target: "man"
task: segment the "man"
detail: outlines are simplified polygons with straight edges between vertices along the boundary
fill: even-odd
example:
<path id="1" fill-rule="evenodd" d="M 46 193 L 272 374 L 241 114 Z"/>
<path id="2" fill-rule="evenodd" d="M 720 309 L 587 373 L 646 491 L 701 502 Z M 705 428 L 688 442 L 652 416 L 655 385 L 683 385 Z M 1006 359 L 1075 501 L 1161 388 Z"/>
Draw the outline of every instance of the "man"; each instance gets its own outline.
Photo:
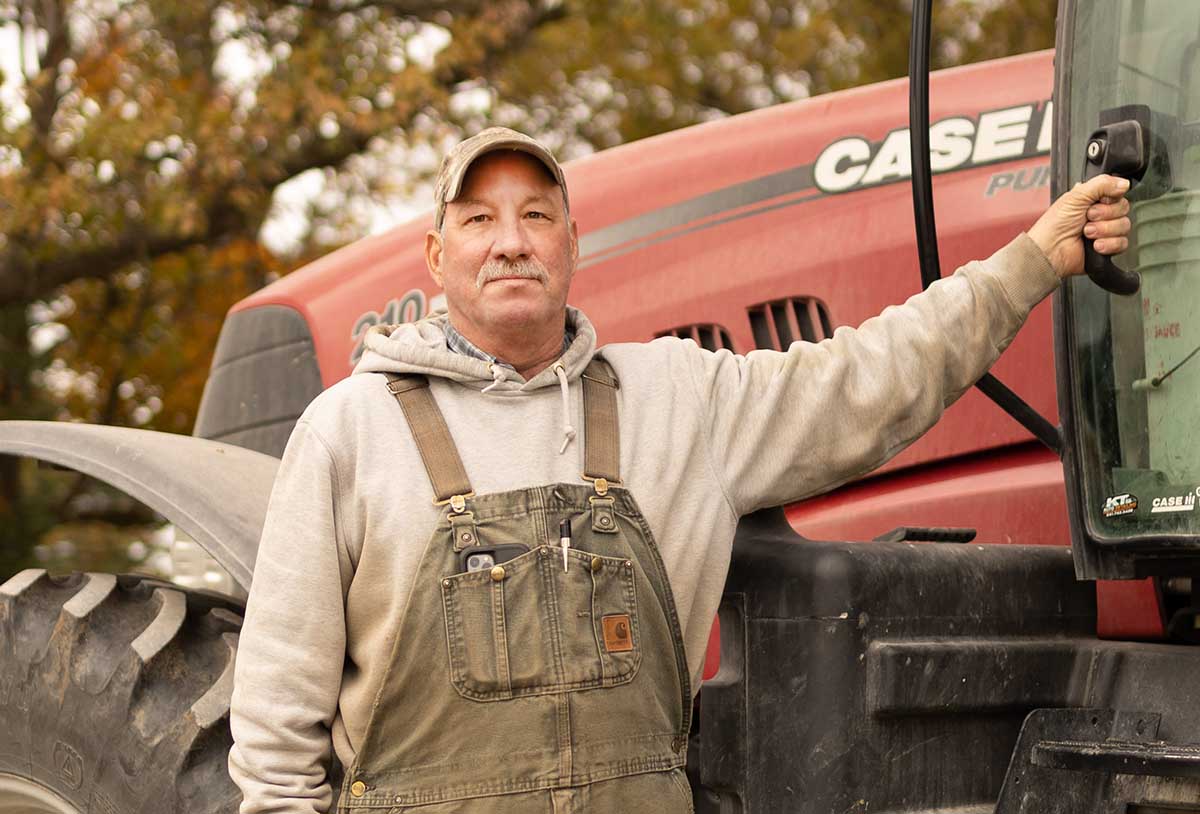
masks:
<path id="1" fill-rule="evenodd" d="M 281 465 L 261 545 L 239 655 L 232 712 L 231 773 L 245 793 L 242 813 L 330 811 L 332 792 L 324 771 L 331 743 L 346 770 L 337 810 L 447 812 L 686 812 L 691 802 L 682 770 L 691 706 L 740 515 L 824 491 L 873 469 L 915 439 L 997 358 L 1034 305 L 1082 266 L 1081 230 L 1109 255 L 1127 248 L 1127 182 L 1103 176 L 1066 194 L 1030 230 L 986 261 L 970 264 L 906 303 L 820 344 L 796 343 L 785 352 L 710 353 L 675 338 L 595 350 L 595 331 L 582 313 L 565 305 L 579 246 L 560 167 L 544 146 L 515 132 L 494 128 L 463 142 L 446 157 L 436 185 L 436 225 L 425 242 L 430 273 L 446 294 L 448 313 L 373 332 L 355 374 L 319 396 L 298 422 Z"/>

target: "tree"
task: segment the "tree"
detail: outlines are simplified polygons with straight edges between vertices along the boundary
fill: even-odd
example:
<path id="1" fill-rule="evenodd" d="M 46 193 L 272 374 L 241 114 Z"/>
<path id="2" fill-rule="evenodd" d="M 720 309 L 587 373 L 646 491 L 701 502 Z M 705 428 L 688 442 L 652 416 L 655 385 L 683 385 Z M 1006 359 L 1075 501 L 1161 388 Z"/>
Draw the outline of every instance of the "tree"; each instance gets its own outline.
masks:
<path id="1" fill-rule="evenodd" d="M 189 432 L 222 317 L 232 303 L 311 258 L 363 233 L 363 201 L 392 199 L 426 184 L 447 141 L 495 122 L 534 132 L 568 157 L 720 116 L 906 73 L 909 0 L 413 0 L 0 0 L 0 22 L 16 41 L 20 76 L 0 93 L 0 418 L 71 418 Z M 18 557 L 59 518 L 147 523 L 153 520 L 73 475 L 46 472 L 0 457 L 0 514 L 16 519 L 0 525 L 0 550 Z M 935 64 L 946 65 L 1053 44 L 1053 4 L 1028 0 L 946 0 L 938 6 Z M 264 227 L 290 182 L 315 175 L 324 193 L 307 201 L 300 240 L 283 248 L 264 238 Z"/>
<path id="2" fill-rule="evenodd" d="M 0 17 L 17 30 L 24 80 L 16 103 L 9 94 L 0 114 L 0 328 L 0 417 L 67 417 L 188 432 L 222 316 L 231 304 L 305 258 L 276 257 L 257 239 L 277 187 L 314 168 L 340 167 L 364 152 L 378 135 L 413 127 L 415 118 L 444 107 L 450 89 L 489 68 L 499 55 L 563 12 L 535 1 L 431 3 L 402 0 L 308 2 L 131 0 L 0 0 Z M 4 550 L 28 546 L 56 515 L 80 515 L 77 498 L 92 487 L 79 483 L 52 490 L 10 458 L 0 462 L 0 507 L 17 520 L 5 527 Z M 447 33 L 451 42 L 432 61 L 416 58 L 413 43 L 433 29 Z M 44 324 L 31 334 L 30 317 Z"/>

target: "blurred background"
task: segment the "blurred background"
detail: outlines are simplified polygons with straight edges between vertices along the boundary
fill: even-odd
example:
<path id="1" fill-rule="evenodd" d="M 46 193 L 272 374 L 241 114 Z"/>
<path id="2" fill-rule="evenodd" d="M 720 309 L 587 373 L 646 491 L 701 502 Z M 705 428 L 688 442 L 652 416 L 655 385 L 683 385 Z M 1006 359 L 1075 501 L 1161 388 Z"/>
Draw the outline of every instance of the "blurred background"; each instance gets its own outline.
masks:
<path id="1" fill-rule="evenodd" d="M 78 420 L 190 434 L 223 316 L 232 303 L 326 252 L 414 217 L 429 207 L 431 178 L 447 146 L 491 124 L 505 124 L 541 138 L 563 161 L 631 140 L 777 103 L 906 75 L 911 0 L 296 0 L 0 0 L 0 419 Z M 225 587 L 200 563 L 189 572 L 189 546 L 147 508 L 78 474 L 0 455 L 0 580 L 24 567 L 155 573 L 199 587 Z M 943 0 L 935 4 L 935 68 L 1053 47 L 1056 0 Z"/>

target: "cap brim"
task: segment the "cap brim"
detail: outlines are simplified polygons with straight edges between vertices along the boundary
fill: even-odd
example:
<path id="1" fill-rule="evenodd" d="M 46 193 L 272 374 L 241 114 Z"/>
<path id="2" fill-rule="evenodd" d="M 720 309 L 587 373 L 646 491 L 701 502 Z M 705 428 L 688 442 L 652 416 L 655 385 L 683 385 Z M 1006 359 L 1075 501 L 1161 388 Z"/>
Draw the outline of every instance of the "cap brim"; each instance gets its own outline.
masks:
<path id="1" fill-rule="evenodd" d="M 504 139 L 483 143 L 458 158 L 459 169 L 451 178 L 444 199 L 447 204 L 455 201 L 461 192 L 462 185 L 468 170 L 478 158 L 489 153 L 506 149 L 519 151 L 537 158 L 551 173 L 560 187 L 566 190 L 566 184 L 559 165 L 552 155 L 539 145 L 516 139 Z"/>

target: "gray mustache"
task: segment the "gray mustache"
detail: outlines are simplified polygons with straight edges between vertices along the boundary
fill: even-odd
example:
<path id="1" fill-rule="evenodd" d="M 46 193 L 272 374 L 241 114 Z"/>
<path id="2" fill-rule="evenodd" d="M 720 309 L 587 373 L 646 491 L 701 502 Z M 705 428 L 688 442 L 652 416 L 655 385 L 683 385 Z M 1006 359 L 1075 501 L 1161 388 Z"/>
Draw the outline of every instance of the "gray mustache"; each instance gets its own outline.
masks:
<path id="1" fill-rule="evenodd" d="M 487 283 L 494 280 L 504 278 L 523 278 L 534 279 L 544 284 L 549 283 L 549 275 L 543 265 L 536 259 L 530 259 L 513 262 L 508 262 L 496 260 L 490 260 L 481 267 L 476 281 L 477 289 L 481 289 Z"/>

